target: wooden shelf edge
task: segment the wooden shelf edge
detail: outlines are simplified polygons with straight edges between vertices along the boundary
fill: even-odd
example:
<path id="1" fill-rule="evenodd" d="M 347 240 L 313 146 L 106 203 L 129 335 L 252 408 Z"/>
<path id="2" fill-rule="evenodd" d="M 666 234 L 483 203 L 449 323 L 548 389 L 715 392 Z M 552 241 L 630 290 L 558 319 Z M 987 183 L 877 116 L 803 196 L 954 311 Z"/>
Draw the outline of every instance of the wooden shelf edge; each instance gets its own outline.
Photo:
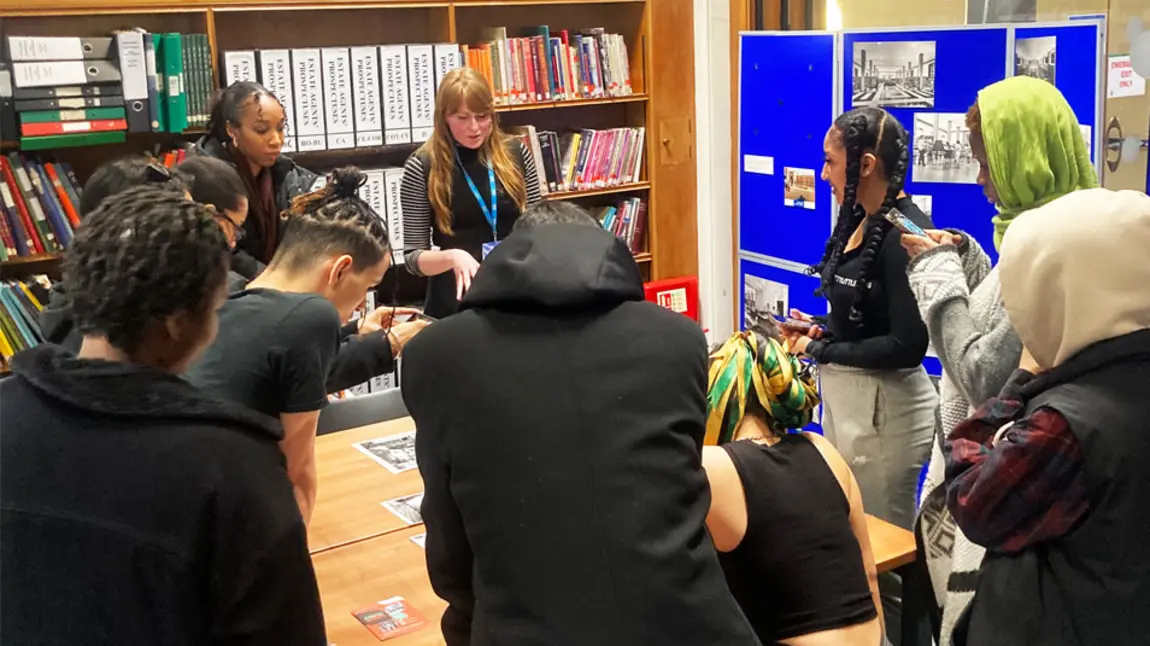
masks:
<path id="1" fill-rule="evenodd" d="M 10 258 L 8 260 L 0 261 L 0 267 L 8 268 L 13 267 L 19 267 L 44 263 L 45 264 L 61 261 L 64 257 L 63 253 L 56 252 L 54 253 L 46 253 L 20 257 Z"/>
<path id="2" fill-rule="evenodd" d="M 572 191 L 554 192 L 543 195 L 544 199 L 558 199 L 563 200 L 614 194 L 646 190 L 650 189 L 652 183 L 645 181 L 635 183 L 625 184 L 597 189 Z"/>
<path id="3" fill-rule="evenodd" d="M 590 99 L 579 99 L 516 104 L 504 104 L 495 106 L 495 112 L 503 113 L 550 109 L 574 108 L 588 106 L 625 104 L 643 102 L 648 101 L 649 97 L 646 93 L 637 93 L 631 95 Z"/>

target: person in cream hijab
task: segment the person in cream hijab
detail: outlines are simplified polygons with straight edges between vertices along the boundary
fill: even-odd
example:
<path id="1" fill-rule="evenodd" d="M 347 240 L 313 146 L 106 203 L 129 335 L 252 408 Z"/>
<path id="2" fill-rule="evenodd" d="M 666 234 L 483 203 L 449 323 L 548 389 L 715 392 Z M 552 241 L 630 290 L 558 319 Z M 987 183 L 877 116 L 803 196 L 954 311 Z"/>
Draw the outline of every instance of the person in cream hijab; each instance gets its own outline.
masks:
<path id="1" fill-rule="evenodd" d="M 1041 646 L 1148 643 L 1145 615 L 1150 597 L 1150 526 L 1144 508 L 1150 497 L 1150 274 L 1150 197 L 1138 192 L 1091 189 L 1071 193 L 1018 217 L 1004 235 L 998 268 L 1003 304 L 1023 346 L 1021 363 L 999 394 L 951 432 L 945 444 L 947 507 L 965 536 L 986 549 L 972 605 L 953 633 L 955 644 Z"/>

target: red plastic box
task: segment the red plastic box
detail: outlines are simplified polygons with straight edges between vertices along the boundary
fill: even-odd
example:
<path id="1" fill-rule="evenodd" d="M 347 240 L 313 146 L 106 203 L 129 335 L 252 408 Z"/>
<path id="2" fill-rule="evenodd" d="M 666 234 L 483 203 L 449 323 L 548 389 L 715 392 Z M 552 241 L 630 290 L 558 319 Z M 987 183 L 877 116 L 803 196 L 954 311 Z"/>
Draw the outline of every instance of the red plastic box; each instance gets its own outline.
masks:
<path id="1" fill-rule="evenodd" d="M 668 309 L 681 313 L 699 323 L 699 289 L 697 276 L 685 276 L 644 283 L 645 299 Z"/>

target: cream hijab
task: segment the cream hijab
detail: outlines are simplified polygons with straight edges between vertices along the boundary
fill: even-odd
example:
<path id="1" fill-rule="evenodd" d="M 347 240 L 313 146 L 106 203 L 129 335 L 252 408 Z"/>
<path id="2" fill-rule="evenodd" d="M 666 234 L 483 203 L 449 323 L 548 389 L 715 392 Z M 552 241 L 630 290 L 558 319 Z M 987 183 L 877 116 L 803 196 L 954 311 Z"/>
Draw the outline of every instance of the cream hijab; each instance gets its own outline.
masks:
<path id="1" fill-rule="evenodd" d="M 1018 217 L 1007 230 L 1001 247 L 999 266 L 1002 296 L 1008 314 L 1023 343 L 1043 369 L 1054 368 L 1092 344 L 1150 327 L 1150 197 L 1143 193 L 1096 188 L 1072 192 Z"/>

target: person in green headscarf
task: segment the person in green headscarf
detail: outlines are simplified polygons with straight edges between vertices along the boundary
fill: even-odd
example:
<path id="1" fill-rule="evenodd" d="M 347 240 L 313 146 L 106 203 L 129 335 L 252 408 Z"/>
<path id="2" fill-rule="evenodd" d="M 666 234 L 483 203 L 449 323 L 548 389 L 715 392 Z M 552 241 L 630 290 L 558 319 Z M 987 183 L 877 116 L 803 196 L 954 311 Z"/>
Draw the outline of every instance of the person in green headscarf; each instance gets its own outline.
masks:
<path id="1" fill-rule="evenodd" d="M 936 441 L 923 485 L 916 528 L 925 542 L 925 561 L 941 613 L 934 625 L 941 627 L 935 641 L 940 646 L 951 646 L 956 621 L 973 599 L 975 580 L 985 551 L 964 536 L 947 509 L 942 440 L 979 405 L 996 395 L 1019 364 L 1023 348 L 1003 306 L 997 269 L 973 236 L 952 231 L 927 231 L 928 237 L 903 235 L 903 244 L 911 258 L 908 268 L 909 281 L 943 369 Z M 966 116 L 972 156 L 979 162 L 978 183 L 998 212 L 993 218 L 996 248 L 1017 216 L 1071 192 L 1097 186 L 1097 173 L 1091 162 L 1087 143 L 1074 113 L 1062 94 L 1048 82 L 1028 77 L 1014 77 L 983 88 Z"/>
<path id="2" fill-rule="evenodd" d="M 860 489 L 845 460 L 826 438 L 799 430 L 810 423 L 820 400 L 810 362 L 791 354 L 778 328 L 769 322 L 735 334 L 712 353 L 708 377 L 706 432 L 702 458 L 711 490 L 711 504 L 706 522 L 732 593 L 763 644 L 809 643 L 801 637 L 818 633 L 817 643 L 833 643 L 845 646 L 872 646 L 882 639 L 882 621 L 875 568 Z"/>

